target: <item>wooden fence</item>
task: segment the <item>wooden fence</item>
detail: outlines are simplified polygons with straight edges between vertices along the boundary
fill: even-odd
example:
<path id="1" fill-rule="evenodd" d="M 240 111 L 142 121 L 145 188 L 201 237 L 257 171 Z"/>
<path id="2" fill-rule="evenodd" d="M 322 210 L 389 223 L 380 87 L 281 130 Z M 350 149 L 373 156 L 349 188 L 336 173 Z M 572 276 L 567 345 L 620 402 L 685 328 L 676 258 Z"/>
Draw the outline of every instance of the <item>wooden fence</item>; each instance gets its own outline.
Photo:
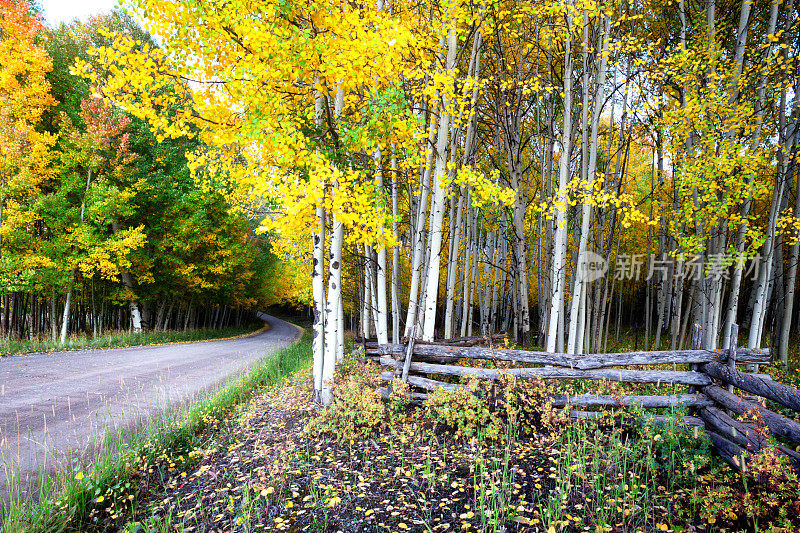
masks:
<path id="1" fill-rule="evenodd" d="M 429 391 L 439 388 L 453 389 L 464 385 L 440 380 L 453 377 L 497 380 L 503 373 L 522 378 L 599 380 L 635 383 L 673 384 L 689 386 L 684 394 L 615 396 L 598 394 L 558 395 L 551 398 L 553 407 L 570 409 L 573 418 L 591 418 L 599 416 L 599 412 L 579 409 L 602 408 L 625 408 L 636 404 L 645 409 L 661 409 L 685 405 L 692 415 L 685 418 L 686 423 L 705 428 L 714 447 L 722 458 L 737 469 L 747 453 L 761 450 L 766 443 L 758 424 L 764 424 L 774 436 L 800 445 L 800 423 L 767 408 L 764 399 L 800 412 L 800 390 L 772 380 L 768 375 L 758 373 L 758 366 L 771 363 L 769 349 L 749 349 L 736 347 L 739 326 L 734 325 L 731 332 L 731 345 L 726 349 L 710 350 L 700 349 L 701 327 L 695 324 L 691 350 L 659 351 L 578 355 L 495 348 L 491 345 L 502 339 L 474 337 L 424 343 L 410 339 L 408 345 L 362 341 L 366 356 L 389 369 L 381 374 L 382 381 L 390 383 L 398 378 L 412 386 L 409 393 L 412 403 L 419 405 L 427 399 Z M 495 369 L 454 364 L 465 360 L 483 360 L 511 362 L 511 368 Z M 800 469 L 800 453 L 780 444 L 777 451 L 788 456 Z M 682 364 L 686 370 L 627 368 Z M 389 397 L 390 385 L 378 389 L 385 399 Z M 664 421 L 664 416 L 654 415 L 655 421 Z M 750 394 L 740 396 L 735 393 L 737 389 Z"/>

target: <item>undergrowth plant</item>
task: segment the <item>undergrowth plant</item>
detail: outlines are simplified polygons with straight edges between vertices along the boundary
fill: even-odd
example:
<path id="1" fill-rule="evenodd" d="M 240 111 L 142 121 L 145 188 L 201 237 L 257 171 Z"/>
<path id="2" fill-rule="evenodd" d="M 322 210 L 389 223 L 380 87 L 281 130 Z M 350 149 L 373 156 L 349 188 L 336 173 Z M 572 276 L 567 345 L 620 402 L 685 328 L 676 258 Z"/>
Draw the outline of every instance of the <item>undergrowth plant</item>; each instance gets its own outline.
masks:
<path id="1" fill-rule="evenodd" d="M 436 425 L 442 425 L 453 430 L 457 436 L 469 438 L 479 435 L 490 440 L 496 440 L 501 437 L 503 428 L 501 419 L 497 413 L 492 411 L 486 398 L 486 391 L 477 379 L 468 380 L 467 385 L 450 388 L 439 388 L 431 392 L 425 404 L 425 413 L 427 418 Z"/>
<path id="2" fill-rule="evenodd" d="M 778 452 L 777 445 L 759 411 L 755 410 L 740 417 L 749 421 L 755 429 L 756 439 L 764 445 L 758 452 L 735 458 L 740 470 L 731 481 L 730 469 L 723 466 L 713 469 L 702 476 L 697 490 L 686 496 L 686 504 L 694 507 L 709 524 L 729 525 L 740 530 L 800 531 L 800 477 L 796 468 L 791 465 L 787 456 Z"/>
<path id="3" fill-rule="evenodd" d="M 552 408 L 550 398 L 554 392 L 553 385 L 544 380 L 534 379 L 519 379 L 510 374 L 501 372 L 498 381 L 470 379 L 464 384 L 450 388 L 438 388 L 430 393 L 424 405 L 425 417 L 435 425 L 439 425 L 452 429 L 457 436 L 470 438 L 478 434 L 489 440 L 504 440 L 509 426 L 520 432 L 528 434 L 538 431 L 556 427 L 559 413 Z"/>
<path id="4" fill-rule="evenodd" d="M 333 390 L 334 400 L 331 406 L 327 407 L 307 428 L 311 435 L 319 435 L 330 434 L 341 440 L 355 440 L 368 435 L 386 424 L 387 416 L 386 408 L 380 394 L 376 389 L 378 369 L 373 365 L 369 365 L 364 361 L 359 352 L 355 351 L 346 355 L 337 365 Z"/>

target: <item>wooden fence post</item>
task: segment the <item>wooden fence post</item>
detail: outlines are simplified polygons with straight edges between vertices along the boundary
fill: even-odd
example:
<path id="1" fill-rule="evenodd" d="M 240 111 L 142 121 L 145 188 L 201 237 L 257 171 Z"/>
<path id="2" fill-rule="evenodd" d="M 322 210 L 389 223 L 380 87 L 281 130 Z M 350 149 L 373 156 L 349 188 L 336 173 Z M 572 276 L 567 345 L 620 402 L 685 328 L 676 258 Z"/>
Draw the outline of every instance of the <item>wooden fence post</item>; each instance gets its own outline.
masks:
<path id="1" fill-rule="evenodd" d="M 699 350 L 701 345 L 702 337 L 702 328 L 699 324 L 695 323 L 693 326 L 692 339 L 692 350 Z M 699 371 L 699 364 L 692 364 L 691 367 L 692 371 Z M 695 386 L 689 386 L 689 393 L 695 393 L 697 389 Z"/>
<path id="2" fill-rule="evenodd" d="M 402 374 L 401 378 L 403 382 L 407 382 L 410 368 L 414 345 L 415 341 L 416 325 L 411 330 L 405 359 L 402 371 Z"/>
<path id="3" fill-rule="evenodd" d="M 735 371 L 736 369 L 736 355 L 737 349 L 739 328 L 738 324 L 731 324 L 730 337 L 727 358 L 727 364 L 728 368 Z M 728 385 L 728 391 L 732 393 L 734 392 L 734 385 Z"/>

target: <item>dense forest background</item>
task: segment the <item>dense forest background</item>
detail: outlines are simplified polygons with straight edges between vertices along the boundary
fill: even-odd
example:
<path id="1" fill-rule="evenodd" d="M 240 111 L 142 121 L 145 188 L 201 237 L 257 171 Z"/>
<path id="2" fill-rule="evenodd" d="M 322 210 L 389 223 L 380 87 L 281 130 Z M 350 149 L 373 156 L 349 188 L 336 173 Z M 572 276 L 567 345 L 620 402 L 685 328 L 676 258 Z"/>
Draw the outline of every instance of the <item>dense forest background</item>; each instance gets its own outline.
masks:
<path id="1" fill-rule="evenodd" d="M 64 342 L 68 335 L 99 335 L 106 331 L 216 328 L 252 320 L 252 313 L 287 296 L 284 281 L 294 279 L 271 252 L 267 238 L 256 234 L 256 210 L 223 184 L 202 186 L 191 177 L 185 154 L 200 147 L 198 140 L 159 138 L 146 122 L 92 95 L 91 86 L 71 72 L 77 58 L 88 59 L 88 49 L 107 44 L 100 28 L 110 28 L 153 45 L 153 41 L 132 19 L 118 13 L 48 29 L 42 25 L 38 7 L 23 2 L 4 0 L 0 5 L 0 165 L 0 336 L 21 339 L 47 337 Z"/>

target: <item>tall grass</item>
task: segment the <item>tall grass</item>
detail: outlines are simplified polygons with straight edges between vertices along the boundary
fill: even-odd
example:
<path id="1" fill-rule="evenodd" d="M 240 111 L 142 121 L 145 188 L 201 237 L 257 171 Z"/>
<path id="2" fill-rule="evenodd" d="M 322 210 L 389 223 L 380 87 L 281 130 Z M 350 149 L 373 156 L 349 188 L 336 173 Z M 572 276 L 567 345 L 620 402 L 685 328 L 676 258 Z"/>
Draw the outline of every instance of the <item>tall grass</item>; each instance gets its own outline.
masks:
<path id="1" fill-rule="evenodd" d="M 110 434 L 94 451 L 89 461 L 76 461 L 71 465 L 65 465 L 53 472 L 41 471 L 32 495 L 24 498 L 10 490 L 10 503 L 4 504 L 0 514 L 0 524 L 5 532 L 49 532 L 83 530 L 88 524 L 92 501 L 110 488 L 122 486 L 128 481 L 137 460 L 147 460 L 164 453 L 176 454 L 193 449 L 208 426 L 223 417 L 234 407 L 250 398 L 263 387 L 278 382 L 298 369 L 311 357 L 311 338 L 306 332 L 299 342 L 278 351 L 219 389 L 168 411 L 151 413 L 138 425 L 125 431 Z M 12 477 L 9 488 L 19 489 L 19 482 Z"/>
<path id="2" fill-rule="evenodd" d="M 260 323 L 255 323 L 250 325 L 220 329 L 202 329 L 186 331 L 166 331 L 133 333 L 128 331 L 119 331 L 96 337 L 84 336 L 69 338 L 64 344 L 45 338 L 26 340 L 0 339 L 0 356 L 19 354 L 75 350 L 111 348 L 182 342 L 192 342 L 233 337 L 254 332 L 264 325 Z"/>

